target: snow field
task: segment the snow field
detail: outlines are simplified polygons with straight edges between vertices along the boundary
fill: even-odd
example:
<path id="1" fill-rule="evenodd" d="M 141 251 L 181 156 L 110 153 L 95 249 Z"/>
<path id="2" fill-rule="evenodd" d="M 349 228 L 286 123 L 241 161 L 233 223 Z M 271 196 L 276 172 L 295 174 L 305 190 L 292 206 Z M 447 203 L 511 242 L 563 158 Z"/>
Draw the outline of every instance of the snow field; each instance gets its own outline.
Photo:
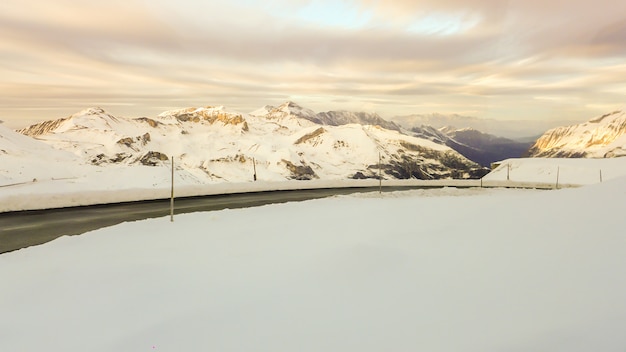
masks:
<path id="1" fill-rule="evenodd" d="M 618 158 L 585 159 L 551 158 L 529 158 L 509 159 L 501 161 L 499 166 L 484 177 L 482 181 L 495 185 L 507 180 L 507 174 L 510 182 L 534 183 L 556 185 L 557 181 L 562 186 L 576 186 L 593 184 L 621 177 L 626 175 L 626 157 Z"/>
<path id="2" fill-rule="evenodd" d="M 623 232 L 623 208 L 620 201 L 626 194 L 625 177 L 591 186 L 549 192 L 505 189 L 441 189 L 341 197 L 244 209 L 180 215 L 171 224 L 167 218 L 128 223 L 0 255 L 0 312 L 0 350 L 125 351 L 159 350 L 164 351 L 384 351 L 621 351 L 626 345 L 626 280 L 626 239 Z"/>

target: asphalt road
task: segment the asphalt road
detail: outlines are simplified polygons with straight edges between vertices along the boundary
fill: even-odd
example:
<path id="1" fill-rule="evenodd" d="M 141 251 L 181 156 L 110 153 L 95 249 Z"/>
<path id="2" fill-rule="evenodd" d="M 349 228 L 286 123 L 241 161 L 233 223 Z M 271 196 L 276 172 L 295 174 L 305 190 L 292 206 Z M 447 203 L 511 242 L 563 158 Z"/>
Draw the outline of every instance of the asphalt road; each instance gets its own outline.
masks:
<path id="1" fill-rule="evenodd" d="M 11 251 L 48 242 L 65 235 L 78 235 L 93 230 L 125 222 L 166 216 L 170 215 L 170 200 L 165 200 L 150 201 L 78 207 L 44 210 L 0 213 L 0 254 Z M 334 195 L 378 191 L 377 187 L 368 188 L 346 188 L 263 192 L 184 198 L 175 199 L 175 214 L 259 206 L 274 203 L 280 203 L 328 197 Z M 383 191 L 393 191 L 419 187 L 383 187 Z"/>

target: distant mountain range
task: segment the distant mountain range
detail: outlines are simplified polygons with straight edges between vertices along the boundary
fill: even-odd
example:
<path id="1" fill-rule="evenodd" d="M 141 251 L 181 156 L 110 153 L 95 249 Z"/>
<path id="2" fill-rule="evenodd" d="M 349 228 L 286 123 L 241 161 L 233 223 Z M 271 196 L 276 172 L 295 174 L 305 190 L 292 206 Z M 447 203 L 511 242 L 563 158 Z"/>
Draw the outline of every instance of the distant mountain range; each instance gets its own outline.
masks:
<path id="1" fill-rule="evenodd" d="M 266 106 L 247 114 L 230 111 L 221 106 L 194 107 L 163 112 L 157 116 L 132 118 L 114 116 L 99 108 L 90 108 L 65 118 L 42 122 L 14 132 L 0 126 L 0 156 L 4 157 L 0 170 L 0 180 L 5 184 L 28 181 L 45 174 L 46 169 L 56 170 L 52 177 L 81 177 L 65 171 L 73 169 L 85 174 L 93 171 L 73 167 L 79 164 L 89 167 L 169 166 L 171 156 L 176 160 L 178 173 L 190 183 L 243 182 L 252 179 L 252 170 L 256 168 L 259 180 L 377 178 L 380 170 L 384 178 L 401 179 L 478 178 L 485 174 L 490 163 L 523 155 L 547 157 L 610 157 L 626 155 L 626 118 L 621 110 L 594 119 L 584 124 L 551 129 L 534 143 L 517 141 L 488 134 L 473 128 L 436 127 L 423 125 L 406 129 L 373 113 L 339 111 L 315 112 L 290 101 L 278 106 Z"/>
<path id="2" fill-rule="evenodd" d="M 587 122 L 580 124 L 555 128 L 546 132 L 535 142 L 526 155 L 532 157 L 582 157 L 601 158 L 626 156 L 626 114 L 622 109 L 592 119 Z"/>
<path id="3" fill-rule="evenodd" d="M 388 122 L 374 114 L 343 112 L 316 113 L 289 101 L 276 107 L 267 106 L 249 114 L 231 112 L 222 107 L 204 107 L 167 111 L 155 117 L 126 118 L 114 116 L 99 108 L 91 108 L 65 118 L 40 123 L 18 131 L 61 150 L 70 151 L 87 163 L 104 167 L 110 165 L 132 166 L 137 165 L 156 166 L 168 164 L 169 156 L 174 156 L 180 170 L 199 183 L 227 181 L 238 182 L 250 180 L 254 161 L 260 180 L 313 179 L 376 178 L 379 172 L 379 156 L 382 176 L 386 178 L 404 179 L 475 178 L 485 174 L 486 170 L 445 145 L 421 138 L 401 133 L 398 126 Z M 394 129 L 382 128 L 378 123 Z"/>
<path id="4" fill-rule="evenodd" d="M 532 144 L 528 142 L 520 142 L 505 138 L 487 134 L 471 128 L 456 129 L 454 128 L 443 128 L 442 131 L 450 138 L 446 144 L 468 158 L 484 166 L 489 166 L 491 163 L 510 158 L 517 158 L 522 156 Z"/>
<path id="5" fill-rule="evenodd" d="M 499 136 L 520 142 L 529 142 L 529 139 L 536 140 L 531 136 L 537 136 L 549 129 L 571 123 L 571 121 L 561 120 L 532 121 L 522 120 L 504 120 L 486 119 L 456 114 L 444 114 L 434 113 L 432 114 L 417 114 L 391 117 L 391 120 L 404 128 L 409 129 L 418 128 L 424 126 L 428 126 L 438 129 L 450 126 L 454 126 L 460 129 L 469 128 L 476 130 L 495 136 Z"/>

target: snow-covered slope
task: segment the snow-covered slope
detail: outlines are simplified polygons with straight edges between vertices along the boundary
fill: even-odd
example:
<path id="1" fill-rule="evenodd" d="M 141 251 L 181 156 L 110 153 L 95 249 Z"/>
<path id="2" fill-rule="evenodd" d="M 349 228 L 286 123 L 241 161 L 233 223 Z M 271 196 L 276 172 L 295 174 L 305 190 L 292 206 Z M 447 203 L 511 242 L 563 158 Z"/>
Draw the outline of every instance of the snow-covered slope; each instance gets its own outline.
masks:
<path id="1" fill-rule="evenodd" d="M 509 186 L 513 185 L 522 186 L 526 184 L 540 184 L 563 187 L 583 185 L 599 183 L 626 176 L 626 158 L 512 158 L 500 162 L 498 166 L 483 178 L 485 185 L 494 186 Z"/>
<path id="2" fill-rule="evenodd" d="M 480 167 L 449 148 L 432 142 L 375 126 L 355 124 L 331 126 L 315 120 L 316 113 L 290 101 L 278 107 L 265 107 L 250 115 L 227 111 L 224 107 L 191 108 L 165 112 L 154 118 L 133 118 L 115 117 L 98 108 L 87 109 L 67 118 L 41 123 L 19 131 L 60 149 L 71 151 L 89 164 L 104 166 L 115 165 L 133 166 L 137 165 L 156 166 L 169 165 L 172 155 L 181 172 L 186 174 L 186 178 L 200 184 L 210 182 L 244 182 L 252 179 L 255 165 L 260 180 L 369 178 L 377 176 L 379 152 L 382 159 L 384 178 L 419 178 L 426 179 L 479 177 L 484 172 Z"/>
<path id="3" fill-rule="evenodd" d="M 623 351 L 626 344 L 626 248 L 623 207 L 615 201 L 626 196 L 626 178 L 599 185 L 551 192 L 524 190 L 444 189 L 344 197 L 235 210 L 178 215 L 173 223 L 167 218 L 130 222 L 78 236 L 65 236 L 47 244 L 0 255 L 0 351 L 123 352 L 150 351 L 304 351 L 345 352 L 416 351 L 461 352 L 565 351 L 570 352 Z"/>
<path id="4" fill-rule="evenodd" d="M 68 152 L 55 149 L 46 144 L 18 133 L 0 125 L 0 186 L 28 182 L 35 182 L 47 179 L 52 179 L 71 178 L 78 177 L 81 173 L 80 166 L 76 168 L 68 168 L 67 165 L 80 165 L 81 163 L 75 156 Z"/>
<path id="5" fill-rule="evenodd" d="M 626 114 L 622 109 L 593 119 L 585 123 L 581 124 L 552 129 L 548 131 L 538 139 L 528 152 L 528 155 L 534 157 L 583 157 L 600 158 L 626 156 Z"/>

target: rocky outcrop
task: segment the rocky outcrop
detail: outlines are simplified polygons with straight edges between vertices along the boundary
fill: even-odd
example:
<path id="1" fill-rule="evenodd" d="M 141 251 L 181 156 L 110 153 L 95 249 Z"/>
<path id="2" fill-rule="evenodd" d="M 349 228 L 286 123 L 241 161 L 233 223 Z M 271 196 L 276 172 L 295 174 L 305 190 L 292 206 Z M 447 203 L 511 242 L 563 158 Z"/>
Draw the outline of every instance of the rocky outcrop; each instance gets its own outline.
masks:
<path id="1" fill-rule="evenodd" d="M 116 153 L 113 157 L 109 157 L 102 153 L 97 155 L 90 160 L 91 164 L 96 165 L 98 165 L 110 163 L 121 163 L 128 159 L 132 157 L 132 155 L 127 153 Z"/>
<path id="2" fill-rule="evenodd" d="M 195 122 L 193 123 L 205 122 L 212 124 L 219 122 L 223 123 L 225 125 L 241 125 L 244 131 L 248 131 L 248 126 L 243 116 L 244 115 L 224 111 L 222 107 L 217 108 L 208 106 L 203 108 L 190 108 L 165 112 L 159 116 L 176 120 L 179 122 Z"/>
<path id="3" fill-rule="evenodd" d="M 33 125 L 23 129 L 18 130 L 19 133 L 29 136 L 34 137 L 48 133 L 57 129 L 61 125 L 65 122 L 69 120 L 69 116 L 68 118 L 63 118 L 55 120 L 46 121 L 38 124 Z"/>
<path id="4" fill-rule="evenodd" d="M 298 180 L 308 180 L 315 179 L 319 178 L 310 166 L 306 165 L 296 165 L 291 162 L 287 160 L 283 159 L 282 162 L 291 173 L 291 179 Z"/>
<path id="5" fill-rule="evenodd" d="M 316 137 L 320 136 L 321 135 L 327 131 L 323 128 L 321 127 L 310 133 L 306 134 L 298 139 L 294 144 L 296 145 L 304 143 L 310 141 Z"/>
<path id="6" fill-rule="evenodd" d="M 155 166 L 161 164 L 165 161 L 166 161 L 170 160 L 168 156 L 162 153 L 153 151 L 149 151 L 149 152 L 144 155 L 144 156 L 140 158 L 139 162 L 144 165 L 149 166 Z"/>
<path id="7" fill-rule="evenodd" d="M 119 144 L 124 145 L 134 150 L 139 150 L 133 145 L 137 142 L 138 142 L 143 146 L 145 146 L 151 139 L 150 133 L 146 133 L 141 136 L 138 136 L 134 138 L 128 137 L 122 138 L 115 143 Z"/>
<path id="8" fill-rule="evenodd" d="M 145 117 L 141 117 L 139 118 L 135 118 L 134 120 L 148 124 L 150 127 L 155 128 L 160 127 L 158 126 L 162 124 L 161 123 L 155 120 Z"/>

